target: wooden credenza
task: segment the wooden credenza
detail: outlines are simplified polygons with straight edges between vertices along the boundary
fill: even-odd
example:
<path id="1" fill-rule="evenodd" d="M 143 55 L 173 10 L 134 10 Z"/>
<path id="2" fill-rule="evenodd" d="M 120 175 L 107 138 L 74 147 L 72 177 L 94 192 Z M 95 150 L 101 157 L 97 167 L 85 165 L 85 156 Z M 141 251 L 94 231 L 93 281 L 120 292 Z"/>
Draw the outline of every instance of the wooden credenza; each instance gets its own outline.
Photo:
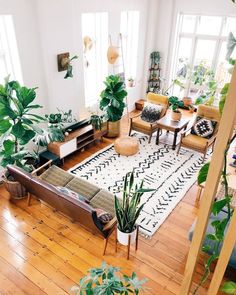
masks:
<path id="1" fill-rule="evenodd" d="M 90 124 L 84 127 L 83 127 L 71 132 L 68 136 L 66 136 L 64 141 L 62 142 L 55 142 L 49 143 L 48 148 L 49 151 L 55 154 L 61 158 L 59 159 L 63 159 L 70 154 L 78 150 L 80 150 L 99 139 L 101 140 L 102 138 L 106 133 L 106 127 L 101 130 L 94 130 L 93 126 Z"/>

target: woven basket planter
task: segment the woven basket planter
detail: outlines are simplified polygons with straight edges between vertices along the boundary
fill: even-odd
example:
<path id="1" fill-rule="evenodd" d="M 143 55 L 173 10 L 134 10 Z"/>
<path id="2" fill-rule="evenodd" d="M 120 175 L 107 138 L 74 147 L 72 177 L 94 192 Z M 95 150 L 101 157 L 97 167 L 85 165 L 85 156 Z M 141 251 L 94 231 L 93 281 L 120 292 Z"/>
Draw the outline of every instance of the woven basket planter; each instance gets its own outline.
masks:
<path id="1" fill-rule="evenodd" d="M 27 193 L 27 192 L 24 186 L 19 183 L 20 182 L 15 181 L 11 181 L 4 177 L 3 180 L 4 185 L 6 189 L 9 193 L 11 197 L 11 198 L 16 199 L 21 199 L 25 197 Z"/>
<path id="2" fill-rule="evenodd" d="M 107 132 L 106 137 L 115 137 L 119 136 L 120 132 L 120 120 L 114 122 L 108 121 L 108 134 Z"/>

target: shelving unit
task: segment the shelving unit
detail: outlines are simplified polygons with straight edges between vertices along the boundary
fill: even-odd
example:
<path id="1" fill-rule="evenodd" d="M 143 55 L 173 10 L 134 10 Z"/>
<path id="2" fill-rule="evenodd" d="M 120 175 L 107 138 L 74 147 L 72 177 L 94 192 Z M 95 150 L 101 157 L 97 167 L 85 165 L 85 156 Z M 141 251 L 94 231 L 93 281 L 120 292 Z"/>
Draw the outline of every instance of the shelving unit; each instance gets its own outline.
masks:
<path id="1" fill-rule="evenodd" d="M 93 125 L 89 124 L 76 130 L 71 132 L 68 136 L 66 136 L 64 141 L 62 142 L 53 142 L 48 145 L 48 151 L 49 151 L 56 155 L 61 159 L 63 160 L 65 157 L 74 152 L 80 150 L 84 148 L 88 145 L 96 141 L 97 140 L 102 140 L 102 137 L 107 133 L 107 129 L 105 125 L 102 129 L 103 130 L 94 130 Z"/>
<path id="2" fill-rule="evenodd" d="M 153 52 L 152 52 L 150 56 L 150 61 L 149 76 L 148 83 L 147 92 L 160 93 L 161 86 L 160 73 L 161 70 L 160 65 L 160 58 L 161 60 L 160 53 L 157 51 Z"/>

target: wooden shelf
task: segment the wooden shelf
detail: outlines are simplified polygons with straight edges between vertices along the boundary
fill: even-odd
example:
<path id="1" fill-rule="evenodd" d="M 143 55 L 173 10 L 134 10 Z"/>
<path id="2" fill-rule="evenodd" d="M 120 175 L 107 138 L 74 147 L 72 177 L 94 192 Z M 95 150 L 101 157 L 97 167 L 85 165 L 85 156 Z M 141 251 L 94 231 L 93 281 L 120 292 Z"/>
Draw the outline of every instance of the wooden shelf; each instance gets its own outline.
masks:
<path id="1" fill-rule="evenodd" d="M 106 134 L 107 131 L 106 128 L 101 131 L 99 130 L 94 130 L 92 125 L 90 124 L 88 125 L 80 128 L 72 132 L 67 136 L 66 136 L 64 141 L 62 142 L 53 142 L 48 145 L 48 150 L 58 156 L 62 159 L 68 155 L 74 152 L 83 148 L 89 144 L 99 139 L 102 139 L 102 136 Z"/>

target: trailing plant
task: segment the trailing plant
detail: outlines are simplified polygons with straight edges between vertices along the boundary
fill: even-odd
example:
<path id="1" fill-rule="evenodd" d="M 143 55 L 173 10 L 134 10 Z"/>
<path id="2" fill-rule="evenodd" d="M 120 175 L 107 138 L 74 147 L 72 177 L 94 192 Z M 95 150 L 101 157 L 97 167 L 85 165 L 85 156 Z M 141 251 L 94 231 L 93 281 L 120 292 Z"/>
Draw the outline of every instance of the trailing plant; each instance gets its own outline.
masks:
<path id="1" fill-rule="evenodd" d="M 173 112 L 177 112 L 177 113 L 181 112 L 179 110 L 180 107 L 184 107 L 184 102 L 179 100 L 178 97 L 174 96 L 170 96 L 172 97 L 169 97 L 170 108 L 171 108 Z"/>
<path id="2" fill-rule="evenodd" d="M 209 276 L 211 271 L 210 268 L 213 262 L 214 262 L 218 259 L 220 251 L 220 247 L 224 240 L 225 234 L 226 229 L 230 221 L 231 217 L 233 213 L 233 209 L 231 209 L 231 205 L 232 195 L 229 194 L 229 189 L 227 177 L 227 157 L 228 151 L 232 142 L 236 139 L 236 132 L 229 142 L 225 150 L 224 155 L 224 161 L 222 173 L 222 184 L 225 190 L 225 195 L 223 199 L 215 201 L 212 208 L 212 213 L 214 216 L 218 216 L 222 209 L 226 207 L 227 213 L 227 217 L 221 220 L 217 219 L 212 222 L 211 225 L 214 230 L 214 234 L 207 234 L 205 238 L 214 242 L 214 248 L 212 253 L 209 257 L 205 263 L 205 271 L 198 285 L 193 294 L 197 294 L 199 287 L 203 285 L 206 281 Z M 198 180 L 199 185 L 206 181 L 210 165 L 210 163 L 206 163 L 199 171 Z M 204 246 L 202 249 L 203 251 L 208 253 L 211 248 Z"/>
<path id="3" fill-rule="evenodd" d="M 130 77 L 127 79 L 129 82 L 134 82 L 134 78 Z"/>
<path id="4" fill-rule="evenodd" d="M 131 276 L 124 275 L 120 273 L 120 268 L 107 265 L 104 261 L 101 266 L 102 267 L 92 268 L 88 271 L 88 275 L 84 277 L 80 280 L 79 286 L 74 286 L 70 289 L 77 295 L 102 295 L 123 294 L 125 295 L 132 294 L 138 295 L 140 291 L 147 289 L 143 286 L 147 281 L 147 279 L 139 280 L 137 277 L 136 273 L 133 272 Z"/>
<path id="5" fill-rule="evenodd" d="M 134 183 L 134 172 L 130 172 L 126 174 L 124 182 L 123 195 L 121 202 L 116 195 L 115 198 L 115 209 L 117 220 L 118 225 L 118 229 L 122 232 L 126 233 L 130 233 L 134 231 L 137 220 L 145 204 L 140 204 L 142 195 L 146 192 L 154 191 L 154 189 L 147 189 L 143 188 L 144 181 L 143 180 L 139 186 Z"/>
<path id="6" fill-rule="evenodd" d="M 64 77 L 64 79 L 71 78 L 73 77 L 73 67 L 71 63 L 73 60 L 78 59 L 78 56 L 76 55 L 74 56 L 73 57 L 68 59 L 67 64 L 67 68 L 66 73 Z"/>
<path id="7" fill-rule="evenodd" d="M 9 76 L 5 80 L 5 85 L 0 85 L 0 143 L 1 149 L 0 156 L 2 157 L 1 164 L 4 168 L 9 164 L 14 164 L 30 171 L 32 167 L 27 165 L 27 158 L 37 158 L 37 154 L 29 150 L 25 147 L 30 141 L 34 139 L 37 134 L 42 134 L 42 130 L 36 125 L 44 121 L 44 118 L 34 113 L 34 110 L 41 108 L 41 106 L 33 103 L 36 97 L 36 88 L 29 88 L 22 86 L 16 81 L 9 81 Z"/>
<path id="8" fill-rule="evenodd" d="M 100 97 L 101 97 L 100 104 L 100 109 L 105 112 L 105 118 L 109 121 L 114 122 L 120 120 L 123 114 L 123 113 L 125 106 L 124 99 L 127 95 L 127 91 L 124 88 L 124 82 L 120 81 L 120 77 L 117 75 L 111 75 L 106 78 L 106 80 L 104 83 L 107 87 L 101 92 Z"/>
<path id="9" fill-rule="evenodd" d="M 92 116 L 91 114 L 90 121 L 90 122 L 95 129 L 96 130 L 101 130 L 103 121 L 103 116 L 98 116 L 100 115 L 93 114 Z"/>

